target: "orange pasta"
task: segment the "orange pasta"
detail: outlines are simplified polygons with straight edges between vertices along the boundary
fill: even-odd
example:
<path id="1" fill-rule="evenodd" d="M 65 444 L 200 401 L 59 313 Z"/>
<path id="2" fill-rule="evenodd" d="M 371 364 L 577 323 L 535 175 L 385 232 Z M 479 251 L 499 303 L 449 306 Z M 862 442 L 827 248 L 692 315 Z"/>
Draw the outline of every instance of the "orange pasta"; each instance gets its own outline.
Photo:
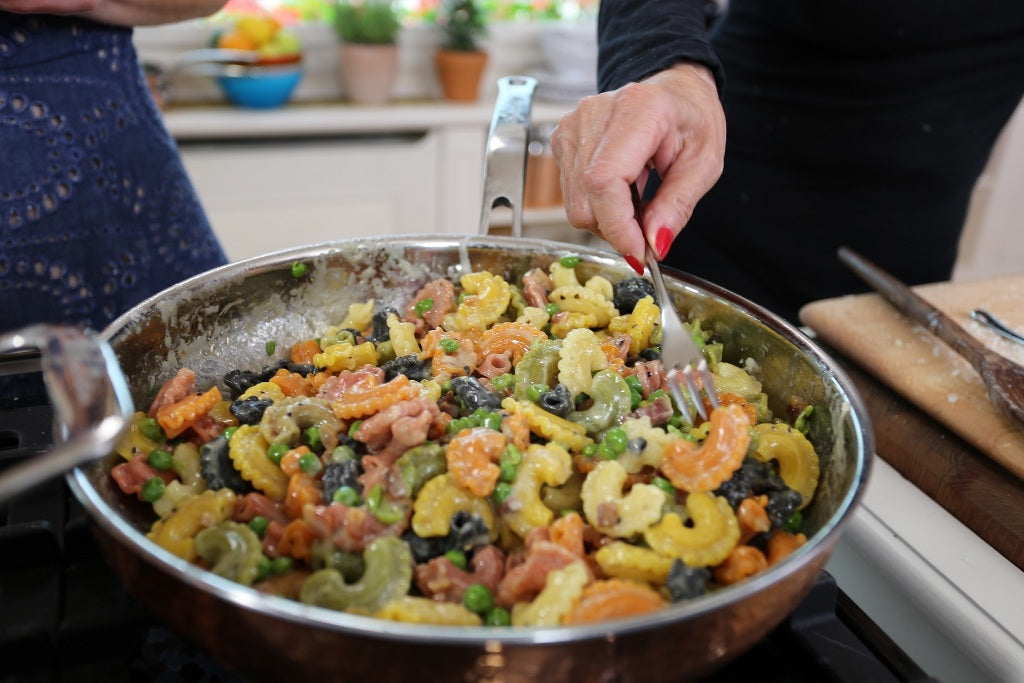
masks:
<path id="1" fill-rule="evenodd" d="M 174 438 L 192 426 L 198 418 L 207 413 L 221 401 L 221 394 L 218 388 L 214 386 L 203 394 L 194 394 L 174 403 L 161 407 L 157 412 L 157 420 L 168 438 Z"/>

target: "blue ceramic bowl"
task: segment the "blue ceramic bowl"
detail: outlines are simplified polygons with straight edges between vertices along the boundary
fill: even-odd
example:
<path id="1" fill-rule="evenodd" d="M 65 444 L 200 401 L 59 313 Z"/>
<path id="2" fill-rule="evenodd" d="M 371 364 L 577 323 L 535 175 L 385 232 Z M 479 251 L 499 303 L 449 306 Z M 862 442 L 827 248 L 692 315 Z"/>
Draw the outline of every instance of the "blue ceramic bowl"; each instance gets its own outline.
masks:
<path id="1" fill-rule="evenodd" d="M 260 109 L 274 108 L 282 105 L 288 101 L 302 77 L 301 67 L 295 65 L 267 67 L 253 66 L 232 68 L 217 77 L 217 81 L 228 99 L 241 107 Z"/>

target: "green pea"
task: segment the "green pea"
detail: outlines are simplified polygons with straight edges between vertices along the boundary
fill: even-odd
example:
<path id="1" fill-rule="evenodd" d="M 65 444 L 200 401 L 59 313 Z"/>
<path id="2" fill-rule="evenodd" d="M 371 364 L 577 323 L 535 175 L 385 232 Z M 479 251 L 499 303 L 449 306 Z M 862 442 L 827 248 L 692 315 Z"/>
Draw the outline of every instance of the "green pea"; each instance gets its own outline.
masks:
<path id="1" fill-rule="evenodd" d="M 585 457 L 593 457 L 597 455 L 598 449 L 598 444 L 594 443 L 590 443 L 585 446 L 582 450 L 582 455 Z"/>
<path id="2" fill-rule="evenodd" d="M 299 279 L 305 276 L 308 272 L 308 268 L 306 264 L 301 262 L 294 262 L 291 266 L 291 273 L 294 278 Z"/>
<path id="3" fill-rule="evenodd" d="M 607 430 L 604 436 L 602 443 L 607 445 L 610 451 L 617 455 L 622 454 L 626 449 L 628 442 L 628 437 L 625 432 L 621 427 L 614 427 Z"/>
<path id="4" fill-rule="evenodd" d="M 641 392 L 633 388 L 630 388 L 630 392 L 631 410 L 635 410 L 640 404 L 642 400 L 642 396 Z"/>
<path id="5" fill-rule="evenodd" d="M 507 609 L 499 607 L 493 607 L 484 614 L 484 621 L 485 625 L 494 626 L 509 626 L 511 623 L 511 617 L 509 612 Z"/>
<path id="6" fill-rule="evenodd" d="M 450 421 L 446 429 L 447 433 L 451 435 L 457 434 L 464 429 L 473 427 L 471 418 L 465 417 L 463 418 L 455 418 Z"/>
<path id="7" fill-rule="evenodd" d="M 515 384 L 515 375 L 512 373 L 505 373 L 496 377 L 491 380 L 491 385 L 494 390 L 500 392 L 510 388 Z"/>
<path id="8" fill-rule="evenodd" d="M 140 493 L 143 499 L 148 502 L 153 503 L 157 501 L 163 496 L 165 489 L 165 483 L 160 477 L 154 476 L 149 479 L 142 485 Z"/>
<path id="9" fill-rule="evenodd" d="M 510 484 L 506 482 L 498 482 L 496 485 L 492 495 L 495 501 L 499 504 L 501 504 L 510 496 L 512 488 Z"/>
<path id="10" fill-rule="evenodd" d="M 677 492 L 675 488 L 668 479 L 659 476 L 652 478 L 651 484 L 660 489 L 670 496 L 674 497 Z"/>
<path id="11" fill-rule="evenodd" d="M 355 420 L 350 426 L 348 432 L 348 436 L 354 438 L 354 435 L 361 425 L 362 421 L 360 420 Z"/>
<path id="12" fill-rule="evenodd" d="M 267 457 L 277 464 L 279 464 L 284 456 L 290 449 L 287 443 L 281 442 L 277 442 L 269 446 L 267 450 Z"/>
<path id="13" fill-rule="evenodd" d="M 507 461 L 517 465 L 522 461 L 522 452 L 513 444 L 508 444 L 504 449 L 500 459 L 503 461 Z"/>
<path id="14" fill-rule="evenodd" d="M 545 304 L 545 311 L 550 318 L 562 310 L 556 304 L 552 303 Z"/>
<path id="15" fill-rule="evenodd" d="M 535 384 L 531 384 L 527 389 L 526 394 L 527 400 L 534 403 L 538 402 L 543 394 L 549 391 L 548 385 L 539 383 Z"/>
<path id="16" fill-rule="evenodd" d="M 303 430 L 302 437 L 303 442 L 310 447 L 311 450 L 315 451 L 319 451 L 323 449 L 323 445 L 321 439 L 319 427 L 314 425 Z"/>
<path id="17" fill-rule="evenodd" d="M 421 300 L 415 304 L 414 308 L 415 314 L 421 317 L 428 311 L 431 310 L 434 304 L 434 299 L 428 297 Z"/>
<path id="18" fill-rule="evenodd" d="M 147 457 L 147 463 L 155 469 L 162 471 L 168 471 L 172 469 L 173 465 L 173 457 L 171 453 L 166 450 L 157 448 L 151 451 Z"/>
<path id="19" fill-rule="evenodd" d="M 638 377 L 634 375 L 629 375 L 624 378 L 627 385 L 634 389 L 638 390 L 638 391 L 642 388 L 642 384 Z"/>
<path id="20" fill-rule="evenodd" d="M 222 435 L 229 441 L 237 430 L 238 430 L 238 426 L 232 426 L 225 429 Z"/>
<path id="21" fill-rule="evenodd" d="M 667 395 L 664 389 L 658 389 L 650 394 L 648 397 L 648 401 L 651 402 L 655 401 L 657 399 Z"/>
<path id="22" fill-rule="evenodd" d="M 510 462 L 501 462 L 499 465 L 499 480 L 503 482 L 512 482 L 515 478 L 519 466 Z"/>
<path id="23" fill-rule="evenodd" d="M 566 268 L 574 268 L 578 266 L 580 262 L 580 257 L 576 255 L 568 255 L 561 257 L 559 261 L 560 265 Z"/>
<path id="24" fill-rule="evenodd" d="M 333 498 L 333 502 L 337 502 L 352 507 L 360 505 L 361 501 L 359 494 L 355 489 L 349 486 L 340 486 L 335 492 Z"/>
<path id="25" fill-rule="evenodd" d="M 265 516 L 257 515 L 248 521 L 248 526 L 262 539 L 269 525 L 269 521 Z"/>
<path id="26" fill-rule="evenodd" d="M 444 338 L 440 340 L 439 345 L 446 353 L 452 353 L 459 349 L 459 343 L 456 339 L 448 338 Z"/>
<path id="27" fill-rule="evenodd" d="M 458 549 L 453 549 L 446 552 L 443 556 L 459 569 L 465 570 L 468 564 L 466 556 L 464 552 Z"/>
<path id="28" fill-rule="evenodd" d="M 268 356 L 273 355 L 276 349 L 276 341 L 271 340 L 266 342 L 265 347 L 265 351 Z"/>
<path id="29" fill-rule="evenodd" d="M 158 422 L 155 418 L 148 417 L 142 419 L 139 423 L 138 428 L 141 434 L 148 439 L 160 443 L 165 443 L 167 439 L 163 431 Z"/>
<path id="30" fill-rule="evenodd" d="M 489 413 L 482 419 L 482 426 L 483 426 L 495 431 L 501 431 L 502 416 L 498 413 Z"/>
<path id="31" fill-rule="evenodd" d="M 253 582 L 256 583 L 264 580 L 271 574 L 271 559 L 265 556 L 262 556 L 258 562 L 256 575 Z"/>
<path id="32" fill-rule="evenodd" d="M 276 574 L 282 574 L 291 570 L 293 566 L 293 559 L 288 556 L 282 556 L 271 559 L 270 564 L 271 573 Z"/>
<path id="33" fill-rule="evenodd" d="M 313 453 L 306 453 L 299 457 L 299 467 L 305 474 L 314 475 L 318 473 L 322 468 L 322 464 L 319 458 Z"/>
<path id="34" fill-rule="evenodd" d="M 597 445 L 597 457 L 607 460 L 612 460 L 616 459 L 618 454 L 611 449 L 604 441 Z"/>
<path id="35" fill-rule="evenodd" d="M 798 510 L 786 521 L 782 527 L 783 530 L 790 533 L 799 533 L 803 524 L 802 513 Z"/>
<path id="36" fill-rule="evenodd" d="M 474 583 L 467 587 L 463 597 L 463 603 L 467 609 L 478 614 L 485 614 L 494 607 L 494 597 L 492 591 L 482 584 Z"/>

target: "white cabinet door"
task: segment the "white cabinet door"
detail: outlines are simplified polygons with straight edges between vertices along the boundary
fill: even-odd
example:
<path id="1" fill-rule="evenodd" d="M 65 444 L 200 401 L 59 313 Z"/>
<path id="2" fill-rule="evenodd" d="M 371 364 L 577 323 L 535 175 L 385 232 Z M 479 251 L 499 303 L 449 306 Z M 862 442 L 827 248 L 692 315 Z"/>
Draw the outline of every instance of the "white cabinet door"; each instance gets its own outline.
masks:
<path id="1" fill-rule="evenodd" d="M 442 181 L 436 132 L 422 134 L 212 142 L 188 142 L 180 144 L 183 160 L 213 226 L 232 261 L 304 244 L 370 235 L 451 231 L 438 224 L 438 199 Z"/>

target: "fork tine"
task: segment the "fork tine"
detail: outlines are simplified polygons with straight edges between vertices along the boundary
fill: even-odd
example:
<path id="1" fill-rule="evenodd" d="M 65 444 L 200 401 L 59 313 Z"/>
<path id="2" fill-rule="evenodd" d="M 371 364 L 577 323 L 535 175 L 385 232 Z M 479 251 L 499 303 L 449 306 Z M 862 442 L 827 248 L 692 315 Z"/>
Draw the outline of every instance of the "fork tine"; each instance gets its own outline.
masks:
<path id="1" fill-rule="evenodd" d="M 713 379 L 706 361 L 702 359 L 695 368 L 692 364 L 688 364 L 681 370 L 677 367 L 673 367 L 666 375 L 666 380 L 669 386 L 671 394 L 684 418 L 690 425 L 694 423 L 695 413 L 705 420 L 710 418 L 701 394 L 705 395 L 712 410 L 719 407 L 720 403 L 714 386 Z M 680 375 L 686 390 L 684 394 L 679 379 Z"/>

